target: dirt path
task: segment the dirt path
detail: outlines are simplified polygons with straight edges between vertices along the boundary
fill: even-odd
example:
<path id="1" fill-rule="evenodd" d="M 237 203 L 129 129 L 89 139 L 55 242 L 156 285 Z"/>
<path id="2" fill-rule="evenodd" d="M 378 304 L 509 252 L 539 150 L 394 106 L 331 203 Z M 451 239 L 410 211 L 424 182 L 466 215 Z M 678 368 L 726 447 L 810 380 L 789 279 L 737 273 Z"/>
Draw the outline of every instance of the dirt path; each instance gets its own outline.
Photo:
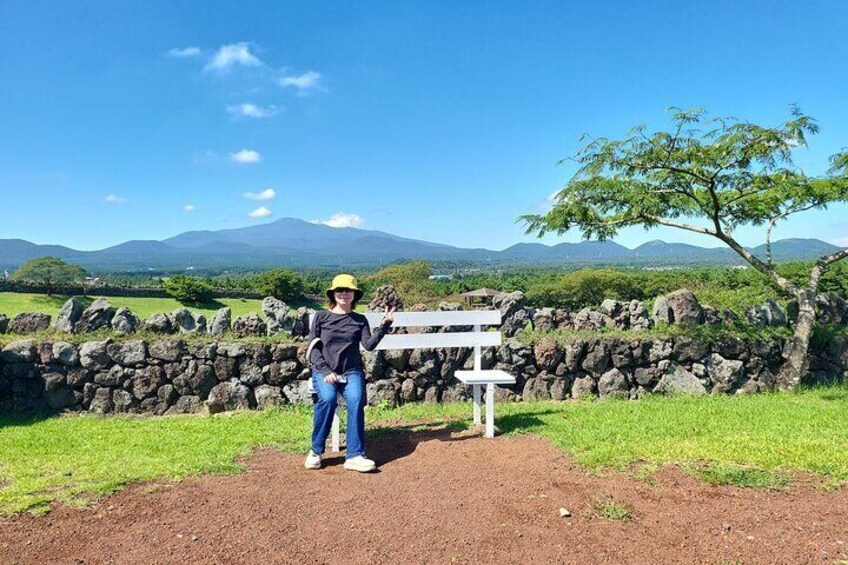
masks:
<path id="1" fill-rule="evenodd" d="M 602 477 L 589 474 L 544 440 L 530 436 L 488 439 L 441 430 L 386 432 L 370 440 L 370 454 L 380 465 L 380 472 L 365 476 L 342 470 L 340 457 L 332 458 L 321 472 L 302 469 L 302 457 L 265 448 L 247 460 L 247 472 L 234 476 L 205 476 L 173 484 L 139 484 L 103 500 L 91 509 L 58 508 L 44 517 L 20 516 L 0 522 L 0 563 L 510 563 L 837 563 L 848 558 L 848 491 L 828 492 L 802 485 L 783 492 L 709 486 L 670 468 L 657 474 L 653 485 L 614 472 Z M 592 509 L 593 502 L 608 499 L 627 505 L 634 518 L 625 523 L 598 517 Z M 572 518 L 560 518 L 561 506 L 573 512 Z"/>

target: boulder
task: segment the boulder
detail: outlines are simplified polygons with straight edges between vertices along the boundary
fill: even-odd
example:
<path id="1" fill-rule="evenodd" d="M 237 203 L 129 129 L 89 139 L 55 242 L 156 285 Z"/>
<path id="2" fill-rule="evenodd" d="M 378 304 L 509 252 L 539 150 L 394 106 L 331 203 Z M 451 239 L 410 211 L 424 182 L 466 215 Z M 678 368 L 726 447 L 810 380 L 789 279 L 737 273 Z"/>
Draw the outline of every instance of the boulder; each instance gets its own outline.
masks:
<path id="1" fill-rule="evenodd" d="M 652 318 L 655 323 L 670 325 L 673 321 L 673 315 L 668 300 L 665 296 L 658 296 L 654 301 L 652 311 Z"/>
<path id="2" fill-rule="evenodd" d="M 576 378 L 572 386 L 571 393 L 572 398 L 577 399 L 581 399 L 594 398 L 597 394 L 597 387 L 594 379 L 589 376 L 585 376 Z"/>
<path id="3" fill-rule="evenodd" d="M 598 390 L 600 398 L 618 398 L 625 399 L 629 398 L 629 383 L 626 375 L 617 368 L 613 368 L 601 375 L 598 381 Z"/>
<path id="4" fill-rule="evenodd" d="M 535 311 L 532 321 L 534 328 L 541 331 L 550 331 L 556 329 L 557 327 L 555 319 L 554 308 L 541 308 Z"/>
<path id="5" fill-rule="evenodd" d="M 397 406 L 399 394 L 398 394 L 399 384 L 396 388 L 396 384 L 393 380 L 387 379 L 366 383 L 366 390 L 367 402 L 369 406 L 377 406 L 383 404 L 393 407 Z"/>
<path id="6" fill-rule="evenodd" d="M 112 397 L 112 389 L 104 387 L 98 387 L 95 391 L 93 396 L 90 401 L 89 410 L 93 412 L 103 414 L 112 412 L 114 408 Z"/>
<path id="7" fill-rule="evenodd" d="M 38 312 L 32 313 L 21 313 L 14 316 L 9 323 L 7 329 L 8 333 L 17 334 L 27 334 L 45 330 L 50 327 L 51 316 L 47 314 Z"/>
<path id="8" fill-rule="evenodd" d="M 109 343 L 106 348 L 108 356 L 115 362 L 124 366 L 133 366 L 141 364 L 148 358 L 147 342 L 140 340 L 123 342 Z"/>
<path id="9" fill-rule="evenodd" d="M 175 329 L 174 324 L 170 317 L 166 314 L 162 313 L 156 313 L 147 318 L 142 322 L 141 329 L 148 332 L 165 335 L 174 333 Z"/>
<path id="10" fill-rule="evenodd" d="M 669 294 L 667 299 L 673 321 L 677 325 L 696 325 L 702 323 L 703 319 L 703 311 L 697 299 L 691 291 L 687 289 L 680 289 Z"/>
<path id="11" fill-rule="evenodd" d="M 175 329 L 180 333 L 198 333 L 205 332 L 205 326 L 202 331 L 198 326 L 197 321 L 193 313 L 185 308 L 175 309 L 170 315 L 170 318 L 173 322 Z M 205 325 L 205 317 L 204 319 L 204 327 Z"/>
<path id="12" fill-rule="evenodd" d="M 216 337 L 221 337 L 231 330 L 231 310 L 229 307 L 225 307 L 218 310 L 213 316 L 209 324 L 209 334 Z"/>
<path id="13" fill-rule="evenodd" d="M 250 314 L 236 318 L 232 326 L 232 332 L 237 336 L 242 338 L 252 336 L 264 336 L 267 332 L 267 324 L 255 313 L 250 313 Z"/>
<path id="14" fill-rule="evenodd" d="M 848 313 L 848 307 L 844 298 L 832 292 L 818 294 L 816 297 L 815 306 L 817 313 L 817 322 L 821 324 L 839 324 L 846 321 L 846 313 Z"/>
<path id="15" fill-rule="evenodd" d="M 751 308 L 746 311 L 746 319 L 753 325 L 764 326 L 781 327 L 787 325 L 787 312 L 775 301 L 769 298 L 765 303 Z"/>
<path id="16" fill-rule="evenodd" d="M 267 322 L 267 335 L 275 335 L 283 332 L 283 326 L 289 310 L 288 306 L 282 301 L 274 297 L 268 296 L 263 299 L 261 304 L 262 312 Z"/>
<path id="17" fill-rule="evenodd" d="M 400 312 L 404 307 L 403 301 L 393 285 L 384 285 L 377 288 L 371 301 L 367 307 L 367 312 L 384 312 L 393 307 Z"/>
<path id="18" fill-rule="evenodd" d="M 54 342 L 52 345 L 52 351 L 54 359 L 58 362 L 68 367 L 80 365 L 80 356 L 75 346 L 69 343 L 63 342 Z"/>
<path id="19" fill-rule="evenodd" d="M 240 408 L 245 409 L 249 408 L 249 403 L 240 402 L 241 397 L 236 395 L 236 387 L 238 383 L 233 382 L 222 382 L 214 386 L 209 393 L 206 403 L 210 413 L 216 413 L 233 410 Z"/>
<path id="20" fill-rule="evenodd" d="M 110 323 L 113 330 L 120 335 L 128 335 L 136 333 L 140 325 L 139 318 L 126 307 L 121 307 L 116 312 Z"/>
<path id="21" fill-rule="evenodd" d="M 595 338 L 588 343 L 586 347 L 586 354 L 581 365 L 584 370 L 590 373 L 598 375 L 603 374 L 609 366 L 611 360 L 610 357 L 609 345 L 607 341 L 601 339 Z"/>
<path id="22" fill-rule="evenodd" d="M 502 321 L 501 329 L 507 338 L 512 337 L 519 331 L 528 325 L 532 327 L 532 322 L 527 312 L 524 307 L 525 303 L 525 296 L 523 292 L 518 291 L 507 293 L 501 293 L 494 296 L 492 301 L 493 307 L 501 311 Z"/>
<path id="23" fill-rule="evenodd" d="M 87 369 L 94 371 L 99 371 L 108 367 L 113 363 L 107 352 L 107 347 L 111 342 L 111 340 L 104 341 L 88 342 L 82 344 L 79 349 L 80 363 Z"/>
<path id="24" fill-rule="evenodd" d="M 256 401 L 257 409 L 263 409 L 274 406 L 281 406 L 286 404 L 286 400 L 281 391 L 280 387 L 268 385 L 260 385 L 254 389 L 254 394 Z"/>
<path id="25" fill-rule="evenodd" d="M 136 371 L 132 378 L 132 391 L 137 400 L 141 400 L 148 397 L 152 397 L 156 396 L 158 390 L 165 380 L 164 370 L 158 366 L 148 366 Z"/>
<path id="26" fill-rule="evenodd" d="M 61 410 L 75 405 L 78 401 L 76 396 L 72 390 L 66 386 L 61 386 L 46 392 L 44 396 L 45 402 L 50 409 L 57 410 Z"/>
<path id="27" fill-rule="evenodd" d="M 707 371 L 713 384 L 712 393 L 717 393 L 730 392 L 736 389 L 745 379 L 744 362 L 736 360 L 728 360 L 713 352 L 707 359 L 706 364 Z"/>
<path id="28" fill-rule="evenodd" d="M 83 311 L 79 319 L 75 325 L 74 330 L 77 333 L 92 332 L 102 328 L 108 328 L 111 321 L 115 314 L 116 310 L 105 298 L 98 298 L 92 302 L 90 306 Z"/>
<path id="29" fill-rule="evenodd" d="M 185 343 L 180 339 L 170 339 L 153 342 L 149 345 L 148 349 L 150 357 L 164 361 L 172 362 L 181 359 L 185 352 Z"/>
<path id="30" fill-rule="evenodd" d="M 69 333 L 73 332 L 76 324 L 79 320 L 84 309 L 83 303 L 76 298 L 69 298 L 63 305 L 56 319 L 53 324 L 53 328 L 58 331 Z"/>
<path id="31" fill-rule="evenodd" d="M 18 340 L 5 345 L 0 352 L 0 361 L 10 364 L 21 363 L 32 363 L 36 358 L 36 349 L 33 340 Z"/>
<path id="32" fill-rule="evenodd" d="M 642 302 L 637 300 L 632 300 L 628 305 L 627 313 L 629 320 L 629 327 L 635 329 L 649 329 L 652 325 L 651 319 L 648 315 L 648 313 Z"/>
<path id="33" fill-rule="evenodd" d="M 189 396 L 182 396 L 178 398 L 175 404 L 174 404 L 166 410 L 165 415 L 187 414 L 200 412 L 204 404 L 198 396 L 187 395 Z"/>
<path id="34" fill-rule="evenodd" d="M 677 394 L 686 394 L 701 395 L 707 392 L 700 380 L 692 373 L 688 371 L 679 364 L 673 362 L 667 364 L 657 385 L 654 389 L 654 392 Z"/>
<path id="35" fill-rule="evenodd" d="M 605 327 L 614 327 L 615 323 L 613 319 L 606 315 L 591 309 L 587 307 L 582 309 L 574 315 L 573 320 L 574 329 L 578 331 L 590 331 L 599 330 Z"/>
<path id="36" fill-rule="evenodd" d="M 673 353 L 674 357 L 679 361 L 684 363 L 689 362 L 699 361 L 709 353 L 709 345 L 699 339 L 693 338 L 686 336 L 679 336 L 674 339 Z"/>
<path id="37" fill-rule="evenodd" d="M 554 339 L 550 337 L 544 337 L 534 346 L 534 352 L 537 364 L 541 370 L 546 371 L 553 372 L 557 366 L 562 360 L 563 356 L 563 352 L 559 347 Z"/>

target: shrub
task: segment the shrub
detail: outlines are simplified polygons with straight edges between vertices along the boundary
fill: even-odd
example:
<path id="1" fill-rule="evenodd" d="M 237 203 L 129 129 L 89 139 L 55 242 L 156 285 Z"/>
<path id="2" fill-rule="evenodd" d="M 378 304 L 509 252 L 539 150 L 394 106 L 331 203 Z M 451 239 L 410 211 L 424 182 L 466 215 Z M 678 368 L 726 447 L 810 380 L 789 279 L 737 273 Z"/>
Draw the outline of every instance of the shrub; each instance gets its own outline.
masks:
<path id="1" fill-rule="evenodd" d="M 209 283 L 201 279 L 184 275 L 176 275 L 164 281 L 163 286 L 166 293 L 171 297 L 182 303 L 189 304 L 194 304 L 207 302 L 211 300 L 213 296 L 213 289 Z"/>
<path id="2" fill-rule="evenodd" d="M 264 295 L 269 295 L 284 301 L 296 300 L 302 297 L 306 289 L 306 284 L 302 277 L 295 273 L 285 269 L 279 268 L 264 272 L 257 276 L 255 280 L 254 286 L 256 290 Z"/>

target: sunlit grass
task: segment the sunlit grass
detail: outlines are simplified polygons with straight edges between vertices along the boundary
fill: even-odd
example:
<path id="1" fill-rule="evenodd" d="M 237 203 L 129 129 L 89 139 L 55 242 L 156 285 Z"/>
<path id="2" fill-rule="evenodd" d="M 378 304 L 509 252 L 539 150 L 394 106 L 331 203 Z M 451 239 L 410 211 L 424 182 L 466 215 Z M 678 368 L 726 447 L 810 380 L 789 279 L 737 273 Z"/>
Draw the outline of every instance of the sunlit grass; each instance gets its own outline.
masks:
<path id="1" fill-rule="evenodd" d="M 675 463 L 710 483 L 773 488 L 786 484 L 797 471 L 818 475 L 829 489 L 848 480 L 848 387 L 834 387 L 796 392 L 746 396 L 670 397 L 654 396 L 637 401 L 498 403 L 495 423 L 506 435 L 528 433 L 544 436 L 588 468 L 626 470 L 637 464 L 648 470 Z M 90 415 L 28 420 L 0 416 L 0 513 L 45 509 L 52 500 L 75 505 L 135 481 L 178 478 L 203 473 L 238 473 L 238 459 L 258 446 L 273 446 L 284 451 L 306 452 L 311 425 L 311 408 L 287 407 L 259 412 L 242 412 L 205 417 L 191 416 L 160 418 L 99 417 Z M 407 425 L 422 422 L 446 423 L 451 431 L 465 427 L 470 419 L 470 403 L 410 404 L 395 409 L 369 408 L 367 418 L 371 438 L 379 437 L 381 426 L 403 426 L 405 433 L 427 433 L 427 429 Z"/>

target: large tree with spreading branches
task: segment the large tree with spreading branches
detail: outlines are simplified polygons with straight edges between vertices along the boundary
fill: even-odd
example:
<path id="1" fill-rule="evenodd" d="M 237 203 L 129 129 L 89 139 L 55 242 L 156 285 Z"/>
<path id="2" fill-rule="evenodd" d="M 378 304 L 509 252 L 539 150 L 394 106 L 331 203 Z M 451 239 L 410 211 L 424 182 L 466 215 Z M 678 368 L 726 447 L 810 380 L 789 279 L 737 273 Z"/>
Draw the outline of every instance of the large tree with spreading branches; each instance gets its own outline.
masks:
<path id="1" fill-rule="evenodd" d="M 848 248 L 817 259 L 805 284 L 799 285 L 782 276 L 772 263 L 770 245 L 773 227 L 793 215 L 848 200 L 848 149 L 832 156 L 827 174 L 810 177 L 793 165 L 793 152 L 807 145 L 807 137 L 818 132 L 816 121 L 793 106 L 789 120 L 773 128 L 725 117 L 709 117 L 703 109 L 686 110 L 672 109 L 672 129 L 667 132 L 648 133 L 643 125 L 631 129 L 623 139 L 585 138 L 586 143 L 573 158 L 580 168 L 564 188 L 556 194 L 553 208 L 547 213 L 520 216 L 528 232 L 541 236 L 549 231 L 560 234 L 572 229 L 580 230 L 584 238 L 606 240 L 616 235 L 620 229 L 631 226 L 668 226 L 717 238 L 770 280 L 785 294 L 798 300 L 799 311 L 795 332 L 784 351 L 785 361 L 778 376 L 779 387 L 790 390 L 798 384 L 808 369 L 808 348 L 816 316 L 815 299 L 820 278 L 828 267 L 848 256 Z M 761 259 L 740 244 L 733 232 L 741 226 L 761 226 L 768 253 Z"/>

